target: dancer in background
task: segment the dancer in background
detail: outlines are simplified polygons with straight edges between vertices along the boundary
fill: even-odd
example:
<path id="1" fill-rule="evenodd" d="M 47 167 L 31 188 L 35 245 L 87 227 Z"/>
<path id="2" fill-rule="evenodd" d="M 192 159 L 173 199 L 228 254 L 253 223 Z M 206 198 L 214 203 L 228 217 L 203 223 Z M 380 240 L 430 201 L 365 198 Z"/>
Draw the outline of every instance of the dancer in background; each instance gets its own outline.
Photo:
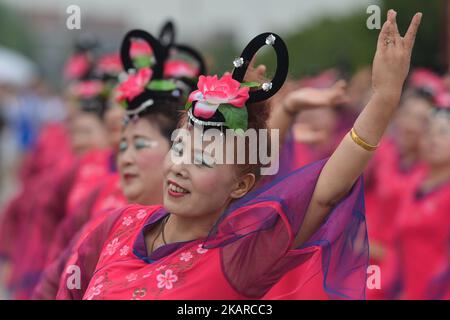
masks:
<path id="1" fill-rule="evenodd" d="M 10 288 L 16 298 L 25 299 L 29 297 L 40 276 L 42 270 L 45 265 L 46 257 L 58 224 L 63 218 L 71 204 L 71 196 L 79 175 L 87 171 L 83 168 L 92 151 L 106 149 L 108 141 L 105 128 L 102 120 L 107 107 L 108 92 L 105 87 L 105 83 L 93 73 L 95 64 L 91 64 L 88 70 L 78 79 L 74 79 L 69 83 L 66 91 L 69 108 L 74 115 L 70 123 L 70 149 L 76 157 L 64 157 L 64 148 L 62 144 L 60 157 L 48 171 L 44 171 L 35 180 L 36 184 L 29 184 L 18 207 L 12 209 L 18 223 L 11 241 L 13 247 L 11 251 L 11 275 L 9 280 Z M 51 151 L 57 154 L 58 146 Z"/>
<path id="2" fill-rule="evenodd" d="M 384 139 L 367 173 L 366 204 L 366 212 L 371 253 L 371 265 L 379 266 L 382 273 L 381 289 L 368 291 L 368 299 L 392 298 L 392 293 L 395 289 L 395 283 L 398 278 L 396 273 L 398 260 L 395 251 L 393 240 L 395 235 L 393 228 L 398 213 L 398 209 L 412 180 L 425 171 L 425 164 L 420 158 L 420 143 L 426 132 L 428 117 L 432 108 L 432 103 L 428 98 L 417 93 L 407 93 L 403 98 L 388 135 Z"/>
<path id="3" fill-rule="evenodd" d="M 450 105 L 450 96 L 448 92 L 443 92 L 436 97 L 434 112 L 429 121 L 429 126 L 423 138 L 423 158 L 426 162 L 427 170 L 410 183 L 410 187 L 403 191 L 406 195 L 404 200 L 399 210 L 394 232 L 397 252 L 399 256 L 400 294 L 397 298 L 406 299 L 430 299 L 428 288 L 432 288 L 432 282 L 441 274 L 445 274 L 445 265 L 448 261 L 448 257 L 450 221 L 450 204 L 449 200 L 450 188 L 450 119 L 449 115 Z"/>
<path id="4" fill-rule="evenodd" d="M 106 128 L 111 138 L 110 145 L 111 151 L 107 151 L 107 164 L 103 161 L 98 164 L 98 169 L 92 168 L 92 164 L 97 162 L 86 156 L 84 160 L 88 164 L 89 172 L 95 172 L 95 176 L 91 173 L 85 178 L 78 178 L 68 200 L 76 205 L 68 208 L 66 216 L 59 226 L 55 239 L 49 254 L 48 262 L 52 262 L 61 252 L 71 239 L 91 217 L 102 211 L 98 209 L 109 209 L 117 207 L 125 203 L 125 196 L 133 203 L 147 203 L 128 195 L 122 196 L 118 184 L 119 179 L 115 163 L 120 147 L 120 135 L 117 131 L 122 123 L 121 114 L 118 108 L 108 108 L 105 117 Z M 164 79 L 171 80 L 166 82 L 160 81 L 155 85 L 162 85 L 173 82 L 180 91 L 182 96 L 186 97 L 192 89 L 193 83 L 200 73 L 204 71 L 205 65 L 201 56 L 197 51 L 186 45 L 175 43 L 175 27 L 172 22 L 166 22 L 160 33 L 159 40 L 163 48 L 164 62 Z M 119 105 L 114 99 L 119 99 L 121 104 L 124 96 L 130 95 L 131 85 L 135 85 L 135 81 L 143 80 L 142 76 L 147 72 L 153 63 L 153 50 L 145 40 L 136 37 L 131 40 L 130 56 L 134 66 L 138 72 L 137 76 L 128 75 L 129 79 L 117 88 L 116 96 L 110 101 L 111 105 Z M 99 64 L 98 72 L 104 80 L 107 80 L 110 87 L 114 87 L 117 83 L 117 78 L 123 67 L 117 68 L 117 64 L 121 59 L 107 55 L 109 64 Z M 90 153 L 96 157 L 104 158 L 101 153 Z M 110 168 L 107 175 L 103 175 L 104 168 Z M 182 99 L 177 100 L 180 107 L 183 103 Z M 145 185 L 153 185 L 151 180 Z M 149 192 L 157 196 L 158 192 Z M 149 203 L 161 203 L 156 200 Z M 145 198 L 151 196 L 146 194 Z M 174 126 L 169 125 L 169 129 Z"/>
<path id="5" fill-rule="evenodd" d="M 62 189 L 63 180 L 70 180 L 71 172 L 81 151 L 88 149 L 92 141 L 98 141 L 96 126 L 96 118 L 91 122 L 89 116 L 87 122 L 83 124 L 83 120 L 76 117 L 81 114 L 78 101 L 82 98 L 69 93 L 69 86 L 86 78 L 92 73 L 94 60 L 94 51 L 97 44 L 91 37 L 81 37 L 75 44 L 74 54 L 69 58 L 64 68 L 65 88 L 64 106 L 67 116 L 64 122 L 50 122 L 42 128 L 34 148 L 26 155 L 20 171 L 20 189 L 17 195 L 10 201 L 2 215 L 0 226 L 0 256 L 4 257 L 6 261 L 10 261 L 14 247 L 18 242 L 16 238 L 26 221 L 23 215 L 28 209 L 33 207 L 32 197 L 46 189 L 50 190 L 49 185 L 54 184 L 61 184 L 58 189 Z M 89 130 L 85 134 L 76 129 L 85 127 Z M 86 139 L 76 139 L 80 135 Z"/>
<path id="6" fill-rule="evenodd" d="M 153 70 L 146 67 L 137 68 L 135 59 L 133 62 L 138 74 L 129 74 L 128 79 L 120 84 L 115 90 L 117 102 L 125 106 L 125 125 L 120 138 L 118 153 L 118 169 L 119 173 L 115 179 L 106 181 L 95 201 L 91 210 L 68 221 L 67 228 L 73 230 L 72 225 L 77 224 L 82 231 L 77 233 L 71 240 L 74 244 L 109 214 L 110 210 L 104 210 L 106 205 L 114 203 L 116 208 L 120 206 L 114 195 L 120 193 L 123 202 L 156 205 L 162 203 L 162 190 L 161 186 L 163 182 L 162 169 L 163 161 L 170 148 L 172 132 L 176 129 L 179 119 L 180 109 L 190 91 L 192 80 L 204 71 L 204 63 L 200 54 L 188 46 L 172 44 L 172 51 L 181 51 L 186 55 L 191 56 L 190 60 L 176 58 L 164 55 L 170 51 L 165 51 L 162 55 L 165 62 L 165 71 L 169 65 L 171 70 L 165 72 L 165 80 L 153 76 L 147 79 L 148 85 L 157 85 L 173 88 L 169 90 L 157 90 L 150 93 L 145 97 L 151 104 L 141 110 L 134 105 L 128 105 L 126 98 L 128 93 L 141 89 L 135 77 L 143 77 L 147 74 L 153 74 Z M 66 276 L 63 272 L 65 263 L 70 260 L 71 247 L 69 246 L 64 253 L 59 251 L 58 259 L 48 267 L 34 294 L 34 299 L 54 299 L 58 288 L 61 275 Z M 133 44 L 138 41 L 149 46 L 144 37 L 139 37 L 139 31 L 131 39 L 132 45 L 129 51 L 133 51 Z M 129 66 L 125 60 L 124 67 L 127 71 Z"/>

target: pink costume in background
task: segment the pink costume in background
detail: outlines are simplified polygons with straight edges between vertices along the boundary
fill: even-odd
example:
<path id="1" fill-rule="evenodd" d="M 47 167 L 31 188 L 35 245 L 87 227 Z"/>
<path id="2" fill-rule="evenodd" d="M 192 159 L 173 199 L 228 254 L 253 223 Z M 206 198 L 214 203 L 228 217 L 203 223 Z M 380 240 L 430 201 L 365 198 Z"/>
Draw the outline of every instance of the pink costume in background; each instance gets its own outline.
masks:
<path id="1" fill-rule="evenodd" d="M 379 266 L 382 274 L 381 283 L 381 289 L 374 289 L 368 290 L 368 299 L 393 299 L 398 289 L 398 257 L 394 241 L 395 234 L 394 229 L 395 222 L 398 216 L 399 207 L 405 196 L 405 192 L 409 187 L 412 181 L 423 174 L 425 168 L 424 164 L 418 162 L 407 168 L 402 168 L 400 156 L 394 141 L 388 138 L 382 141 L 382 143 L 376 152 L 371 166 L 370 179 L 371 186 L 366 189 L 366 212 L 369 240 L 383 247 L 384 252 L 384 256 L 382 260 L 371 258 L 371 265 L 375 265 Z"/>
<path id="2" fill-rule="evenodd" d="M 85 223 L 92 219 L 94 215 L 102 213 L 106 210 L 121 207 L 127 203 L 123 196 L 119 186 L 119 178 L 115 164 L 115 155 L 112 151 L 104 150 L 91 152 L 84 157 L 74 186 L 70 193 L 66 216 L 59 224 L 55 234 L 53 242 L 48 250 L 47 263 L 50 263 L 59 256 L 64 249 L 69 243 L 74 235 L 80 231 Z"/>
<path id="3" fill-rule="evenodd" d="M 424 192 L 420 189 L 424 176 L 419 176 L 411 184 L 411 188 L 405 191 L 405 200 L 399 209 L 398 218 L 395 227 L 396 243 L 399 255 L 402 286 L 401 299 L 430 299 L 431 292 L 427 290 L 433 286 L 433 281 L 442 275 L 441 281 L 449 278 L 442 266 L 448 265 L 449 251 L 450 209 L 450 182 L 437 186 L 433 190 Z M 449 284 L 444 282 L 443 286 Z"/>
<path id="4" fill-rule="evenodd" d="M 73 184 L 77 166 L 77 161 L 72 161 L 66 164 L 68 165 L 57 168 L 39 178 L 36 182 L 30 189 L 26 190 L 27 197 L 22 204 L 19 212 L 21 217 L 19 228 L 16 228 L 16 233 L 14 239 L 14 246 L 11 255 L 11 277 L 9 281 L 10 290 L 14 293 L 14 297 L 18 299 L 25 299 L 29 297 L 32 289 L 39 278 L 41 269 L 45 263 L 47 250 L 52 242 L 55 230 L 64 215 L 67 196 Z"/>
<path id="5" fill-rule="evenodd" d="M 66 170 L 74 160 L 74 156 L 71 150 L 66 128 L 61 124 L 53 123 L 47 125 L 42 129 L 35 146 L 25 159 L 20 172 L 20 189 L 17 195 L 10 201 L 5 210 L 1 215 L 0 230 L 0 257 L 9 260 L 14 250 L 14 246 L 17 242 L 15 239 L 23 225 L 30 226 L 24 216 L 24 210 L 33 196 L 37 196 L 38 192 L 42 191 L 40 181 L 45 175 Z"/>
<path id="6" fill-rule="evenodd" d="M 86 154 L 75 164 L 60 174 L 52 171 L 39 181 L 38 189 L 28 202 L 28 207 L 24 209 L 28 223 L 20 231 L 16 240 L 20 247 L 14 253 L 12 261 L 11 286 L 15 299 L 26 299 L 30 298 L 35 286 L 39 281 L 48 259 L 48 254 L 56 243 L 55 235 L 61 222 L 78 209 L 82 212 L 84 208 L 89 208 L 89 202 L 91 194 L 96 193 L 97 181 L 106 175 L 108 170 L 110 151 L 98 150 Z"/>
<path id="7" fill-rule="evenodd" d="M 100 180 L 106 177 L 114 171 L 113 167 L 114 165 L 114 155 L 112 151 L 108 149 L 103 150 L 93 150 L 85 154 L 80 161 L 80 166 L 76 176 L 74 185 L 69 194 L 66 210 L 67 215 L 71 215 L 82 202 L 89 197 L 89 196 L 93 191 L 98 189 L 98 184 Z"/>
<path id="8" fill-rule="evenodd" d="M 47 261 L 47 266 L 32 296 L 33 299 L 55 299 L 61 274 L 64 272 L 64 267 L 72 252 L 74 244 L 81 238 L 96 224 L 106 218 L 110 214 L 112 209 L 119 208 L 125 206 L 126 201 L 119 184 L 119 176 L 112 165 L 110 174 L 101 179 L 96 190 L 84 201 L 84 205 L 77 207 L 77 211 L 63 220 L 59 226 L 48 254 Z"/>
<path id="9" fill-rule="evenodd" d="M 62 123 L 49 123 L 43 127 L 37 139 L 36 144 L 29 154 L 25 158 L 20 174 L 20 178 L 23 183 L 32 178 L 45 171 L 53 170 L 55 166 L 58 162 L 63 161 L 66 156 L 73 156 L 70 142 L 66 126 Z"/>

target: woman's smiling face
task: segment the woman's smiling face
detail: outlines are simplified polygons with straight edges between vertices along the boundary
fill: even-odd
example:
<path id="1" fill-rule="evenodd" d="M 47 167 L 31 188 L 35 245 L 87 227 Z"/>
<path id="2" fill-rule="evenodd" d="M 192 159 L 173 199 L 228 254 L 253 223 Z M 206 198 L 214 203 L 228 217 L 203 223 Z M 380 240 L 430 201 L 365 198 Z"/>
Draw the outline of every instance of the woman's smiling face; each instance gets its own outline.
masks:
<path id="1" fill-rule="evenodd" d="M 162 167 L 164 158 L 169 150 L 169 142 L 161 133 L 157 123 L 154 124 L 145 118 L 141 118 L 136 122 L 130 122 L 125 128 L 123 132 L 119 147 L 118 162 L 118 167 L 120 174 L 120 180 L 123 192 L 129 202 L 149 205 L 162 203 L 161 185 L 163 181 L 163 172 Z"/>
<path id="2" fill-rule="evenodd" d="M 205 151 L 202 158 L 202 150 L 194 148 L 194 143 L 190 143 L 190 152 L 187 152 L 187 145 L 184 140 L 175 139 L 171 151 L 167 155 L 164 162 L 164 183 L 163 188 L 164 206 L 167 211 L 179 216 L 192 218 L 209 217 L 217 217 L 225 210 L 232 200 L 242 197 L 253 187 L 254 181 L 254 175 L 248 174 L 238 177 L 235 164 L 217 164 L 214 160 L 214 155 Z M 203 143 L 203 150 L 207 144 Z M 183 158 L 183 163 L 181 163 L 180 158 Z"/>

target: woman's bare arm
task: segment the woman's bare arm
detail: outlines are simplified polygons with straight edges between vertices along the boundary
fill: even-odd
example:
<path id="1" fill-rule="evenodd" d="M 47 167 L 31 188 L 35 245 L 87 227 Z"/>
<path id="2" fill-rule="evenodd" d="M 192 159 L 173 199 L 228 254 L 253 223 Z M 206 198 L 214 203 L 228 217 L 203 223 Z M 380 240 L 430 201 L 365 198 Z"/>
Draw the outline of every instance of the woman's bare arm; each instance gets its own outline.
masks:
<path id="1" fill-rule="evenodd" d="M 395 11 L 391 10 L 388 13 L 388 18 L 381 29 L 378 40 L 376 53 L 374 58 L 372 80 L 373 94 L 369 102 L 359 116 L 354 125 L 355 131 L 363 140 L 372 145 L 377 145 L 380 141 L 399 102 L 403 85 L 409 70 L 411 54 L 416 34 L 421 18 L 421 13 L 417 13 L 413 18 L 407 32 L 404 37 L 400 36 L 397 28 Z M 321 225 L 329 213 L 331 208 L 348 193 L 358 178 L 362 173 L 373 155 L 373 151 L 367 151 L 355 143 L 347 134 L 325 165 L 320 175 L 309 207 L 301 228 L 297 236 L 294 246 L 298 246 L 304 243 Z"/>

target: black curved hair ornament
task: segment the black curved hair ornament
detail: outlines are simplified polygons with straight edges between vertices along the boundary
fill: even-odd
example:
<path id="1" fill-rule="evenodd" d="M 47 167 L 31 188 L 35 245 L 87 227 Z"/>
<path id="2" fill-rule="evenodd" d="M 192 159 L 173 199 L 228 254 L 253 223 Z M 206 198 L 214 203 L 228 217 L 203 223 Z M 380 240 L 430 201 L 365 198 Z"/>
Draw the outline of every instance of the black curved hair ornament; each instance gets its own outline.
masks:
<path id="1" fill-rule="evenodd" d="M 155 62 L 152 68 L 152 80 L 163 79 L 163 72 L 164 64 L 167 59 L 167 55 L 168 53 L 158 40 L 146 31 L 134 29 L 126 34 L 122 42 L 120 50 L 121 61 L 123 66 L 127 73 L 135 72 L 138 68 L 134 64 L 130 54 L 132 39 L 140 39 L 148 43 L 152 49 Z M 147 107 L 154 103 L 155 98 L 175 98 L 182 94 L 180 91 L 176 90 L 168 92 L 160 91 L 156 91 L 145 88 L 143 92 L 129 102 L 128 100 L 128 112 L 136 114 Z"/>
<path id="2" fill-rule="evenodd" d="M 95 62 L 97 58 L 98 51 L 100 44 L 98 40 L 94 35 L 86 33 L 79 36 L 75 41 L 73 48 L 73 52 L 72 56 L 79 55 L 84 56 L 87 60 L 88 66 L 84 73 L 80 75 L 72 76 L 67 76 L 66 80 L 71 81 L 87 80 L 88 79 L 95 74 Z M 70 62 L 70 58 L 68 62 Z"/>
<path id="3" fill-rule="evenodd" d="M 261 89 L 249 91 L 249 98 L 246 103 L 256 103 L 268 99 L 277 93 L 283 85 L 286 79 L 288 73 L 289 59 L 287 47 L 281 37 L 273 33 L 266 32 L 259 35 L 252 39 L 244 49 L 240 57 L 234 60 L 233 64 L 235 68 L 232 75 L 232 78 L 242 84 L 251 61 L 260 48 L 266 45 L 272 46 L 276 52 L 277 68 L 274 76 L 272 80 L 261 85 Z M 199 124 L 207 128 L 212 127 L 218 127 L 222 129 L 226 126 L 229 126 L 225 117 L 220 111 L 216 111 L 213 116 L 207 119 L 200 117 L 194 117 L 193 111 L 197 102 L 194 101 L 191 109 L 188 110 L 188 115 L 191 125 Z"/>
<path id="4" fill-rule="evenodd" d="M 206 65 L 202 56 L 198 51 L 186 45 L 180 44 L 174 44 L 173 47 L 176 51 L 187 55 L 191 57 L 198 65 L 198 69 L 197 76 L 201 75 L 206 73 Z"/>
<path id="5" fill-rule="evenodd" d="M 175 41 L 176 35 L 175 27 L 173 22 L 169 20 L 162 27 L 158 38 L 163 47 L 169 48 L 174 45 Z"/>
<path id="6" fill-rule="evenodd" d="M 80 53 L 92 52 L 96 50 L 100 47 L 100 43 L 98 39 L 98 38 L 91 34 L 88 33 L 80 35 L 76 40 L 75 43 L 75 52 Z"/>
<path id="7" fill-rule="evenodd" d="M 95 95 L 86 97 L 82 96 L 77 96 L 77 100 L 82 111 L 93 114 L 97 116 L 102 120 L 104 120 L 104 116 L 109 107 L 109 105 L 107 101 L 107 97 L 100 92 Z M 102 79 L 94 75 L 90 75 L 89 77 L 85 79 L 74 85 L 81 85 L 84 81 L 88 82 L 91 81 L 102 82 Z M 104 88 L 104 83 L 103 86 Z"/>
<path id="8" fill-rule="evenodd" d="M 167 46 L 161 42 L 161 34 L 159 41 L 146 31 L 137 29 L 131 31 L 126 34 L 122 43 L 120 51 L 121 59 L 124 70 L 137 69 L 132 60 L 130 54 L 131 40 L 137 38 L 146 41 L 152 49 L 155 60 L 155 63 L 152 67 L 154 79 L 160 79 L 163 77 L 164 65 L 169 57 L 171 47 L 172 48 L 181 53 L 188 55 L 194 59 L 198 65 L 198 75 L 204 74 L 206 71 L 206 65 L 203 58 L 200 53 L 191 47 L 181 44 L 174 44 L 175 35 L 173 23 L 169 22 L 163 28 L 160 34 L 164 33 L 170 36 L 170 45 Z"/>
<path id="9" fill-rule="evenodd" d="M 253 103 L 262 101 L 268 99 L 281 89 L 287 77 L 289 65 L 289 59 L 287 47 L 281 37 L 274 33 L 267 32 L 259 35 L 249 42 L 247 46 L 244 49 L 239 58 L 235 59 L 233 63 L 235 67 L 232 76 L 233 79 L 242 83 L 250 63 L 253 58 L 259 49 L 266 45 L 271 45 L 274 49 L 276 53 L 277 67 L 274 77 L 270 82 L 263 83 L 261 89 L 250 91 L 249 96 L 248 103 Z"/>
<path id="10" fill-rule="evenodd" d="M 159 36 L 159 40 L 164 49 L 167 50 L 167 57 L 170 57 L 171 52 L 174 48 L 177 53 L 181 53 L 191 57 L 198 65 L 198 71 L 197 76 L 206 73 L 206 66 L 203 58 L 200 53 L 191 47 L 187 45 L 181 44 L 175 44 L 176 34 L 176 30 L 175 26 L 173 22 L 169 20 L 165 23 L 161 29 Z"/>
<path id="11" fill-rule="evenodd" d="M 134 64 L 130 54 L 130 50 L 132 42 L 132 39 L 140 39 L 148 43 L 152 49 L 155 62 L 152 67 L 154 79 L 161 79 L 163 75 L 163 71 L 164 63 L 167 58 L 167 52 L 165 52 L 164 48 L 159 41 L 150 34 L 143 30 L 136 29 L 128 32 L 125 36 L 122 42 L 120 50 L 120 55 L 122 64 L 125 71 L 128 72 L 132 69 L 137 70 L 136 66 Z"/>

